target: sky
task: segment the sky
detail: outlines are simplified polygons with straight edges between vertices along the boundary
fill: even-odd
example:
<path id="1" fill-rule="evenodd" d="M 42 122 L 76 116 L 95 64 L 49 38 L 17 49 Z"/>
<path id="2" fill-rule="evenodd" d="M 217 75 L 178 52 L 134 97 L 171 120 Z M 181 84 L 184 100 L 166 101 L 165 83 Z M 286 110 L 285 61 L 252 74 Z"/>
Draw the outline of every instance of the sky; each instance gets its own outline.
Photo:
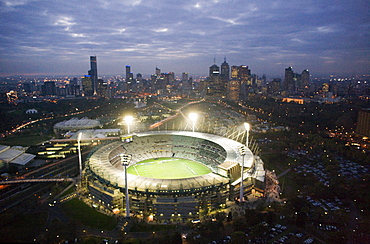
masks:
<path id="1" fill-rule="evenodd" d="M 125 66 L 130 64 L 132 73 L 153 74 L 156 66 L 163 72 L 175 72 L 179 77 L 183 71 L 193 75 L 208 75 L 209 67 L 215 63 L 220 66 L 225 57 L 229 65 L 247 65 L 254 74 L 275 77 L 283 76 L 285 68 L 292 66 L 294 71 L 298 73 L 307 68 L 312 76 L 341 75 L 361 75 L 370 73 L 370 1 L 364 0 L 185 0 L 0 0 L 0 76 L 21 75 L 85 75 L 90 68 L 89 56 L 97 56 L 98 70 L 99 76 L 125 74 Z"/>

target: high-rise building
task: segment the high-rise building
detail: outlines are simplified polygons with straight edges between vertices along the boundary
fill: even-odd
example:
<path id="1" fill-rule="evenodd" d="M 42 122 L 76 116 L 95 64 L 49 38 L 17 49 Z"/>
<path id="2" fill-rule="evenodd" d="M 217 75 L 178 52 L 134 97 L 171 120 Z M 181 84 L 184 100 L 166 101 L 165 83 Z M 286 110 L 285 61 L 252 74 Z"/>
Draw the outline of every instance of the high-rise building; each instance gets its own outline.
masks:
<path id="1" fill-rule="evenodd" d="M 209 77 L 219 76 L 220 75 L 220 71 L 219 66 L 218 67 L 215 63 L 214 65 L 210 66 L 209 71 Z"/>
<path id="2" fill-rule="evenodd" d="M 55 82 L 53 81 L 46 81 L 48 82 L 44 82 L 44 84 L 42 86 L 42 94 L 45 95 L 56 95 L 56 89 Z"/>
<path id="3" fill-rule="evenodd" d="M 92 90 L 92 95 L 97 95 L 98 78 L 97 65 L 97 60 L 96 56 L 90 56 L 90 65 L 91 67 L 88 73 L 90 75 Z"/>
<path id="4" fill-rule="evenodd" d="M 227 82 L 230 78 L 230 69 L 229 65 L 226 61 L 226 58 L 224 58 L 224 62 L 221 65 L 221 76 L 223 80 Z"/>
<path id="5" fill-rule="evenodd" d="M 227 98 L 228 100 L 237 102 L 239 101 L 240 91 L 240 80 L 238 79 L 232 79 L 228 81 L 228 89 Z"/>
<path id="6" fill-rule="evenodd" d="M 102 97 L 107 97 L 107 95 L 108 83 L 102 79 L 98 79 L 98 95 Z"/>
<path id="7" fill-rule="evenodd" d="M 369 108 L 359 111 L 357 124 L 356 129 L 356 133 L 365 136 L 370 137 L 370 108 Z"/>
<path id="8" fill-rule="evenodd" d="M 188 79 L 188 73 L 184 72 L 182 74 L 182 82 L 187 81 L 188 81 L 189 77 Z"/>
<path id="9" fill-rule="evenodd" d="M 286 92 L 291 92 L 295 91 L 294 73 L 292 67 L 289 67 L 285 69 L 285 73 L 284 80 L 282 85 L 283 90 L 288 91 Z"/>
<path id="10" fill-rule="evenodd" d="M 217 99 L 221 98 L 226 95 L 226 86 L 222 83 L 220 73 L 220 67 L 215 64 L 213 64 L 209 69 L 209 78 L 208 83 L 207 94 L 209 97 L 213 97 Z"/>
<path id="11" fill-rule="evenodd" d="M 249 87 L 252 83 L 251 82 L 251 72 L 247 65 L 241 65 L 239 66 L 232 66 L 231 69 L 231 79 L 234 79 L 239 81 L 240 85 L 240 99 L 246 99 L 248 91 L 248 85 Z"/>
<path id="12" fill-rule="evenodd" d="M 126 82 L 132 81 L 133 79 L 133 73 L 131 72 L 131 68 L 128 64 L 126 67 Z"/>
<path id="13" fill-rule="evenodd" d="M 308 87 L 310 82 L 310 75 L 308 69 L 306 69 L 302 71 L 301 80 L 302 88 Z"/>
<path id="14" fill-rule="evenodd" d="M 90 75 L 84 75 L 86 76 L 82 77 L 82 85 L 83 95 L 85 96 L 89 96 L 93 95 L 93 91 L 92 80 Z"/>

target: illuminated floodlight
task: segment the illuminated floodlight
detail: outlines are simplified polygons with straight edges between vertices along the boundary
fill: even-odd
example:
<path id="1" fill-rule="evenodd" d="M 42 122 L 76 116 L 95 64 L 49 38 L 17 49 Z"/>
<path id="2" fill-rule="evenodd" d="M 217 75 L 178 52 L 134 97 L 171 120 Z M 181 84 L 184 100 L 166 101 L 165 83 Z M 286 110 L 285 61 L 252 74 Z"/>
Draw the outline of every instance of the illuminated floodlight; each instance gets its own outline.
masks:
<path id="1" fill-rule="evenodd" d="M 194 133 L 195 129 L 195 124 L 197 120 L 198 116 L 198 114 L 194 113 L 189 113 L 189 118 L 192 123 L 192 130 Z"/>
<path id="2" fill-rule="evenodd" d="M 132 123 L 134 118 L 132 117 L 134 116 L 126 116 L 124 119 L 124 120 L 127 125 L 127 129 L 129 135 L 130 133 L 130 126 Z"/>

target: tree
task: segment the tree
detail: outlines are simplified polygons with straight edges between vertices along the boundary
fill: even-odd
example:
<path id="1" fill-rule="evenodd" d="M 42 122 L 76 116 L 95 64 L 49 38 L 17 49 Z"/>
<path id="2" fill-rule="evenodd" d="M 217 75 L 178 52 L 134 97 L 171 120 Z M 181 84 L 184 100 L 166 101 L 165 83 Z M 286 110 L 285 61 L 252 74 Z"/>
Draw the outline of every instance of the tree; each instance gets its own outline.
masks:
<path id="1" fill-rule="evenodd" d="M 231 243 L 234 244 L 239 244 L 246 243 L 247 239 L 245 233 L 242 231 L 236 231 L 231 234 Z"/>

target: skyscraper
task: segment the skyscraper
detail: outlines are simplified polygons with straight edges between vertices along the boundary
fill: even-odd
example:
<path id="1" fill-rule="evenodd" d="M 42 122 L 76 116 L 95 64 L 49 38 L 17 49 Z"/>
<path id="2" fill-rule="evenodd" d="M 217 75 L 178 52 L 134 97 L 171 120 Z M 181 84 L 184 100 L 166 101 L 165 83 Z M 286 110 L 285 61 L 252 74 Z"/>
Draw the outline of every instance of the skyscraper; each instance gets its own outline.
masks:
<path id="1" fill-rule="evenodd" d="M 283 90 L 288 91 L 286 92 L 291 92 L 295 91 L 294 73 L 292 67 L 289 67 L 285 69 L 285 73 L 284 80 L 282 85 Z"/>
<path id="2" fill-rule="evenodd" d="M 90 75 L 92 91 L 93 94 L 91 95 L 97 95 L 97 87 L 98 79 L 97 64 L 97 60 L 96 56 L 90 56 L 90 65 L 91 67 L 88 73 Z"/>
<path id="3" fill-rule="evenodd" d="M 367 109 L 361 109 L 363 110 L 359 111 L 357 124 L 356 129 L 356 133 L 361 135 L 369 137 L 370 135 L 370 108 L 365 108 Z"/>
<path id="4" fill-rule="evenodd" d="M 89 96 L 93 95 L 93 91 L 92 84 L 91 76 L 89 75 L 84 75 L 86 76 L 82 77 L 82 84 L 83 96 Z"/>
<path id="5" fill-rule="evenodd" d="M 224 62 L 221 65 L 221 76 L 223 80 L 227 82 L 230 78 L 230 69 L 229 65 L 226 61 L 226 58 L 224 58 Z"/>
<path id="6" fill-rule="evenodd" d="M 131 72 L 131 68 L 128 64 L 126 67 L 126 82 L 131 81 L 129 80 L 133 80 L 133 73 Z"/>
<path id="7" fill-rule="evenodd" d="M 232 79 L 238 80 L 240 84 L 240 99 L 246 100 L 245 99 L 247 98 L 248 94 L 248 86 L 252 85 L 251 84 L 251 79 L 250 81 L 251 73 L 251 72 L 247 65 L 241 65 L 239 66 L 232 66 L 231 69 L 231 75 Z"/>
<path id="8" fill-rule="evenodd" d="M 232 79 L 228 81 L 228 89 L 227 98 L 228 100 L 237 102 L 239 101 L 240 91 L 240 80 L 236 79 Z"/>
<path id="9" fill-rule="evenodd" d="M 182 82 L 187 81 L 188 81 L 189 77 L 188 79 L 188 73 L 184 72 L 182 74 Z"/>
<path id="10" fill-rule="evenodd" d="M 306 69 L 302 71 L 301 79 L 301 83 L 303 88 L 306 87 L 310 86 L 309 85 L 310 79 L 310 75 L 308 69 Z"/>

